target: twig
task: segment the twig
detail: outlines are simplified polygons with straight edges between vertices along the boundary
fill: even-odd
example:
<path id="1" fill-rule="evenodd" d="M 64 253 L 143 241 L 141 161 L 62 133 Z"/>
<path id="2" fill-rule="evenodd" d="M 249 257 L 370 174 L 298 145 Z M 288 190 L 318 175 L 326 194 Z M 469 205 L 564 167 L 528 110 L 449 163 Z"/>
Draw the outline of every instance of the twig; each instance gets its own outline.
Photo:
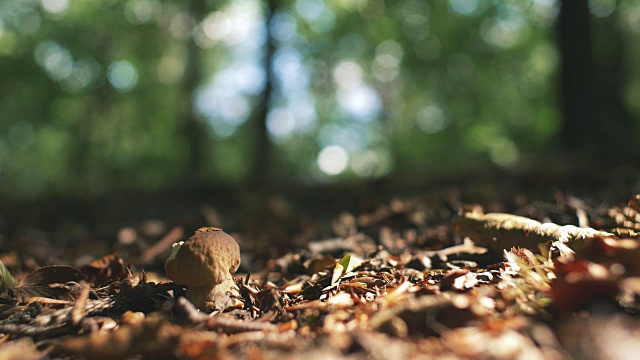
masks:
<path id="1" fill-rule="evenodd" d="M 211 330 L 221 331 L 228 334 L 235 334 L 243 332 L 249 332 L 258 331 L 262 332 L 277 331 L 277 326 L 271 323 L 265 322 L 246 320 L 241 320 L 229 315 L 223 314 L 219 314 L 210 317 L 207 322 L 207 328 Z"/>
<path id="2" fill-rule="evenodd" d="M 544 244 L 547 250 L 554 241 L 564 245 L 571 245 L 574 241 L 598 236 L 603 237 L 613 237 L 613 234 L 587 227 L 583 228 L 570 225 L 561 226 L 554 223 L 541 223 L 535 220 L 524 217 L 508 214 L 499 213 L 479 214 L 471 212 L 465 212 L 453 219 L 452 223 L 456 226 L 456 232 L 462 236 L 468 237 L 478 245 L 485 247 L 495 252 L 500 253 L 513 247 L 521 247 L 530 249 L 536 252 L 540 252 L 539 244 Z"/>
<path id="3" fill-rule="evenodd" d="M 82 289 L 73 306 L 70 312 L 70 321 L 73 325 L 77 325 L 81 322 L 85 315 L 86 308 L 89 298 L 90 286 L 85 283 L 82 283 Z"/>
<path id="4" fill-rule="evenodd" d="M 47 326 L 36 326 L 28 324 L 4 324 L 0 326 L 0 333 L 6 334 L 10 334 L 16 336 L 25 336 L 36 337 L 44 335 L 49 336 L 64 334 L 70 332 L 70 327 L 65 324 L 59 324 Z"/>
<path id="5" fill-rule="evenodd" d="M 223 314 L 211 315 L 198 311 L 187 299 L 181 297 L 176 300 L 176 305 L 186 316 L 189 321 L 195 324 L 204 322 L 209 330 L 214 330 L 230 334 L 235 334 L 244 332 L 265 331 L 277 331 L 278 327 L 272 323 L 238 319 L 230 315 Z"/>
<path id="6" fill-rule="evenodd" d="M 208 320 L 209 316 L 208 314 L 199 311 L 193 304 L 183 297 L 179 297 L 176 301 L 176 307 L 181 313 L 185 315 L 186 319 L 190 322 L 194 324 L 205 322 Z"/>
<path id="7" fill-rule="evenodd" d="M 300 342 L 305 340 L 293 331 L 277 332 L 272 332 L 252 331 L 250 332 L 246 332 L 225 338 L 223 338 L 220 342 L 219 348 L 229 348 L 238 344 L 257 343 L 264 347 L 270 346 L 291 348 L 300 345 Z"/>

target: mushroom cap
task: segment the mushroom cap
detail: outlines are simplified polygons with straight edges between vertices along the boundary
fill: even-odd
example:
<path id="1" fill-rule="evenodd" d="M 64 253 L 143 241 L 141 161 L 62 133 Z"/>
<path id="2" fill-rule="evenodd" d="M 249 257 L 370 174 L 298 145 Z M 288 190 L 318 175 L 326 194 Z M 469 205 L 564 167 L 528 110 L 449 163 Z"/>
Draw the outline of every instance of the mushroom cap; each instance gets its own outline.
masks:
<path id="1" fill-rule="evenodd" d="M 194 235 L 184 242 L 175 244 L 171 254 L 165 263 L 165 273 L 177 284 L 191 286 L 213 286 L 232 278 L 232 274 L 236 272 L 240 264 L 240 247 L 234 239 L 219 228 L 205 227 L 197 230 Z"/>

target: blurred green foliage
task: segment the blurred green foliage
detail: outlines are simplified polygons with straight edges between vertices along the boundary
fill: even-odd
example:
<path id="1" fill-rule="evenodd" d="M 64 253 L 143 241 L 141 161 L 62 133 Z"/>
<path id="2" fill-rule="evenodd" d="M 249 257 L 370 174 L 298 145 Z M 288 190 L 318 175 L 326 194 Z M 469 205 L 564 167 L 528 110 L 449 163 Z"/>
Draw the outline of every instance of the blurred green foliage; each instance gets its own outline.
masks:
<path id="1" fill-rule="evenodd" d="M 0 192 L 9 197 L 32 198 L 50 194 L 95 195 L 121 188 L 155 190 L 192 180 L 200 184 L 242 185 L 249 175 L 256 134 L 251 118 L 266 89 L 270 87 L 266 124 L 272 146 L 269 176 L 273 182 L 285 180 L 306 183 L 377 178 L 392 174 L 416 176 L 489 165 L 510 167 L 553 146 L 561 122 L 557 90 L 559 58 L 554 29 L 560 4 L 553 0 L 510 0 L 386 1 L 382 0 L 210 1 L 113 0 L 93 1 L 47 0 L 3 0 L 0 6 Z M 594 18 L 603 19 L 621 12 L 617 29 L 628 40 L 628 87 L 625 94 L 634 118 L 640 116 L 640 73 L 636 66 L 640 47 L 632 44 L 640 31 L 640 1 L 593 0 L 589 4 Z M 185 129 L 190 120 L 203 124 L 199 140 Z M 197 70 L 197 84 L 189 84 L 187 73 Z M 189 165 L 195 148 L 200 152 L 196 167 Z M 273 53 L 266 51 L 270 41 Z"/>

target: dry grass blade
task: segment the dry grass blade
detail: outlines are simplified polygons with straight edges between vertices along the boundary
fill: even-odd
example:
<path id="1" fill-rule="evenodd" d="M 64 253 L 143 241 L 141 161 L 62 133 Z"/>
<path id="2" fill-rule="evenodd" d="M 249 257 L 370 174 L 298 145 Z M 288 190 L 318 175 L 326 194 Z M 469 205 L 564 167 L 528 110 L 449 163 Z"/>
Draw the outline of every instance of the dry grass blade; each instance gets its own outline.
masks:
<path id="1" fill-rule="evenodd" d="M 526 314 L 539 314 L 544 312 L 546 307 L 550 304 L 550 300 L 548 296 L 551 281 L 556 278 L 553 270 L 553 266 L 550 260 L 546 260 L 527 249 L 517 248 L 505 253 L 507 268 L 501 272 L 502 281 L 500 282 L 499 287 L 503 291 L 503 295 L 506 300 L 511 301 L 517 306 L 517 311 L 512 311 L 515 313 L 523 312 Z"/>

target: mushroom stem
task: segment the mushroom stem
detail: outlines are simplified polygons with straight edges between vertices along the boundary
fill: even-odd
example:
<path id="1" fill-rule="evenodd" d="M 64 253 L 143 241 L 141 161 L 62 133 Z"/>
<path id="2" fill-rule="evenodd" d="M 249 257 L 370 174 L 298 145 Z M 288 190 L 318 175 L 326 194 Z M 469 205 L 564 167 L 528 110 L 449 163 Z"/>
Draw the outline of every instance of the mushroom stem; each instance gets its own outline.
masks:
<path id="1" fill-rule="evenodd" d="M 187 286 L 186 294 L 186 298 L 194 304 L 198 309 L 204 309 L 207 307 L 207 303 L 213 302 L 216 296 L 225 295 L 228 291 L 233 295 L 239 296 L 238 288 L 233 279 L 230 278 L 219 284 L 211 286 L 212 285 L 198 286 Z"/>

